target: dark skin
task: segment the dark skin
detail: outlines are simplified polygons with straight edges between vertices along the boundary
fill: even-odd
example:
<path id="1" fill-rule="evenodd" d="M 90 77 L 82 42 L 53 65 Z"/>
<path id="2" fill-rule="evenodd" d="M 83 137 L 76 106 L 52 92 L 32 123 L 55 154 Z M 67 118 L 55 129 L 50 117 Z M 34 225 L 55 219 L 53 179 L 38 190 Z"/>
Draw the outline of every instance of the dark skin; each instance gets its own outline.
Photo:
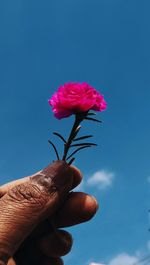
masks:
<path id="1" fill-rule="evenodd" d="M 82 192 L 70 192 L 82 181 L 82 176 L 79 170 L 75 167 L 69 166 L 63 161 L 57 161 L 44 169 L 31 176 L 12 182 L 0 187 L 0 265 L 42 265 L 64 265 L 61 256 L 66 254 L 71 250 L 72 242 L 72 238 L 70 234 L 60 228 L 71 226 L 90 220 L 94 216 L 99 206 L 94 198 Z"/>

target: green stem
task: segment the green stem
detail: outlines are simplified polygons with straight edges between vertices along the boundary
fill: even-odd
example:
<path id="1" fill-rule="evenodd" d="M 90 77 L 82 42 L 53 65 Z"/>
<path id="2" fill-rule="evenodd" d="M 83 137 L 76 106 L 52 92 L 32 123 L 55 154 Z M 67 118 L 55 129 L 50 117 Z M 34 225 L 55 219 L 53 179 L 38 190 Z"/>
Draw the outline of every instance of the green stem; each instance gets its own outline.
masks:
<path id="1" fill-rule="evenodd" d="M 62 160 L 64 160 L 65 162 L 69 149 L 71 144 L 75 136 L 75 132 L 77 128 L 82 121 L 85 117 L 87 114 L 83 115 L 82 113 L 82 115 L 76 114 L 75 117 L 75 119 L 71 132 L 67 141 L 64 145 L 64 154 Z"/>

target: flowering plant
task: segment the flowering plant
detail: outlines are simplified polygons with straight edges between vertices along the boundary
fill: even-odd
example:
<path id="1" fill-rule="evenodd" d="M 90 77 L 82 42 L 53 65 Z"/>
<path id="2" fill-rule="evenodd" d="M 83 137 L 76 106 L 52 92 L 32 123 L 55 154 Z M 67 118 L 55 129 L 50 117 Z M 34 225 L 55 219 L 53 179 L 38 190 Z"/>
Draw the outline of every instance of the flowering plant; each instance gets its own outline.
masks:
<path id="1" fill-rule="evenodd" d="M 64 143 L 64 151 L 63 155 L 62 160 L 69 161 L 68 164 L 71 164 L 75 160 L 74 155 L 82 149 L 97 145 L 94 143 L 86 142 L 82 142 L 82 140 L 92 137 L 92 135 L 86 135 L 79 137 L 76 136 L 81 128 L 81 121 L 86 120 L 97 122 L 101 122 L 100 120 L 93 118 L 93 115 L 96 115 L 96 113 L 90 110 L 98 111 L 102 112 L 101 111 L 105 110 L 107 105 L 105 101 L 103 96 L 94 88 L 85 82 L 83 83 L 67 83 L 59 87 L 58 89 L 48 101 L 53 111 L 56 118 L 60 119 L 68 117 L 75 114 L 75 120 L 71 131 L 67 141 L 63 136 L 57 132 L 52 133 L 59 137 Z M 56 146 L 49 139 L 49 143 L 53 146 L 58 160 L 60 159 Z M 75 148 L 78 147 L 70 155 L 69 153 L 70 148 Z"/>

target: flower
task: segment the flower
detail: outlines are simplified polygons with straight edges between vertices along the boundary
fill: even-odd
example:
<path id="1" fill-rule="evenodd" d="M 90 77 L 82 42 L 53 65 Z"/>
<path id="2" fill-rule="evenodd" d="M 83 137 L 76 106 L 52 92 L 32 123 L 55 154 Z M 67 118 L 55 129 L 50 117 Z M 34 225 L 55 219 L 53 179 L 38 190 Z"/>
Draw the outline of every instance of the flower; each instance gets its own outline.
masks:
<path id="1" fill-rule="evenodd" d="M 94 88 L 85 82 L 81 83 L 77 83 L 76 82 L 72 83 L 67 83 L 59 87 L 56 93 L 55 92 L 49 101 L 48 101 L 51 106 L 53 111 L 56 118 L 61 119 L 69 116 L 73 114 L 76 114 L 82 112 L 86 112 L 90 110 L 101 111 L 105 110 L 106 108 L 106 103 L 103 96 Z"/>

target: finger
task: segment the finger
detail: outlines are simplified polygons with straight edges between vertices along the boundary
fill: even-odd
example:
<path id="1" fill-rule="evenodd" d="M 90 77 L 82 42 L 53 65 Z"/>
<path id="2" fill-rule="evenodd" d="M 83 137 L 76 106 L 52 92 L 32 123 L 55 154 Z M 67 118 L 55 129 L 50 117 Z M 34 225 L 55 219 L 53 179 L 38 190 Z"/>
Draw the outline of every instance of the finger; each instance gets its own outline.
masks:
<path id="1" fill-rule="evenodd" d="M 63 260 L 60 258 L 41 258 L 41 259 L 37 265 L 42 265 L 40 264 L 45 265 L 64 265 Z"/>
<path id="2" fill-rule="evenodd" d="M 90 220 L 95 215 L 97 211 L 99 206 L 97 201 L 94 197 L 84 193 L 80 192 L 71 192 L 69 195 L 69 196 L 61 208 L 57 213 L 55 219 L 55 223 L 58 228 L 65 227 L 76 225 Z"/>
<path id="3" fill-rule="evenodd" d="M 98 203 L 94 197 L 84 193 L 80 192 L 71 192 L 67 197 L 67 198 L 64 203 L 56 214 L 53 218 L 53 222 L 55 223 L 56 227 L 61 228 L 76 225 L 90 220 L 96 213 L 98 209 Z M 48 218 L 39 224 L 34 230 L 31 236 L 33 238 L 38 238 L 42 236 L 50 233 L 53 229 L 51 226 L 51 219 L 49 216 Z"/>
<path id="4" fill-rule="evenodd" d="M 16 251 L 20 245 L 25 239 L 33 230 L 41 220 L 45 219 L 47 216 L 51 216 L 56 210 L 65 197 L 72 186 L 72 171 L 68 165 L 63 161 L 57 161 L 45 169 L 40 173 L 30 178 L 30 180 L 13 188 L 5 195 L 1 198 L 0 203 L 0 261 L 6 264 L 8 260 Z"/>
<path id="5" fill-rule="evenodd" d="M 8 262 L 8 264 L 6 265 L 16 265 L 15 261 L 11 258 Z"/>
<path id="6" fill-rule="evenodd" d="M 72 242 L 71 235 L 66 236 L 66 232 L 59 233 L 55 230 L 51 230 L 51 223 L 46 220 L 40 224 L 35 230 L 32 236 L 30 242 L 30 237 L 26 243 L 26 246 L 22 248 L 22 249 L 17 256 L 17 261 L 24 260 L 28 257 L 34 256 L 34 262 L 32 258 L 31 264 L 37 261 L 41 257 L 41 252 L 46 255 L 56 257 L 62 256 L 66 254 L 71 250 Z M 58 215 L 57 218 L 58 222 L 57 223 L 59 227 L 65 226 L 69 226 L 73 225 L 87 221 L 92 218 L 98 208 L 98 204 L 94 198 L 86 194 L 78 192 L 70 193 L 67 203 L 64 204 L 61 212 L 62 218 Z M 67 214 L 66 218 L 63 217 Z M 29 261 L 25 263 L 29 264 Z M 65 235 L 65 239 L 63 238 Z"/>
<path id="7" fill-rule="evenodd" d="M 37 173 L 30 176 L 29 176 L 16 180 L 10 182 L 1 186 L 0 189 L 0 198 L 5 195 L 8 191 L 16 186 L 18 186 L 18 185 L 26 183 L 28 180 L 29 182 L 30 177 L 33 177 L 42 172 L 42 171 L 43 170 L 37 172 Z M 82 180 L 82 175 L 81 171 L 77 168 L 73 166 L 70 166 L 70 168 L 72 171 L 73 178 L 72 187 L 71 189 L 73 189 L 77 186 L 79 185 Z"/>
<path id="8" fill-rule="evenodd" d="M 61 230 L 58 230 L 54 232 L 54 231 L 44 236 L 37 240 L 28 240 L 20 247 L 18 252 L 16 253 L 14 257 L 17 263 L 18 264 L 19 264 L 23 261 L 25 261 L 25 263 L 29 263 L 30 262 L 32 264 L 37 263 L 38 260 L 44 255 L 48 257 L 59 258 L 57 257 L 63 256 L 69 253 L 71 249 L 73 241 L 72 238 L 71 233 L 70 235 L 67 231 Z"/>
<path id="9" fill-rule="evenodd" d="M 81 183 L 83 176 L 81 172 L 78 168 L 74 166 L 70 166 L 70 167 L 72 170 L 73 174 L 73 178 L 72 189 L 73 189 L 79 185 Z"/>
<path id="10" fill-rule="evenodd" d="M 49 234 L 40 239 L 37 243 L 40 250 L 43 254 L 47 256 L 56 258 L 57 257 L 63 256 L 70 252 L 72 245 L 73 242 L 72 237 L 69 233 L 63 230 L 57 230 L 57 232 Z"/>
<path id="11" fill-rule="evenodd" d="M 26 264 L 30 265 L 37 264 L 40 259 L 44 256 L 49 257 L 58 258 L 65 255 L 71 250 L 72 244 L 72 239 L 71 235 L 67 232 L 63 230 L 58 230 L 54 229 L 57 231 L 53 231 L 48 234 L 48 233 L 44 236 L 37 240 L 29 238 L 23 242 L 23 243 L 19 248 L 19 252 L 18 250 L 14 256 L 13 256 L 16 262 L 16 264 L 22 265 Z"/>

